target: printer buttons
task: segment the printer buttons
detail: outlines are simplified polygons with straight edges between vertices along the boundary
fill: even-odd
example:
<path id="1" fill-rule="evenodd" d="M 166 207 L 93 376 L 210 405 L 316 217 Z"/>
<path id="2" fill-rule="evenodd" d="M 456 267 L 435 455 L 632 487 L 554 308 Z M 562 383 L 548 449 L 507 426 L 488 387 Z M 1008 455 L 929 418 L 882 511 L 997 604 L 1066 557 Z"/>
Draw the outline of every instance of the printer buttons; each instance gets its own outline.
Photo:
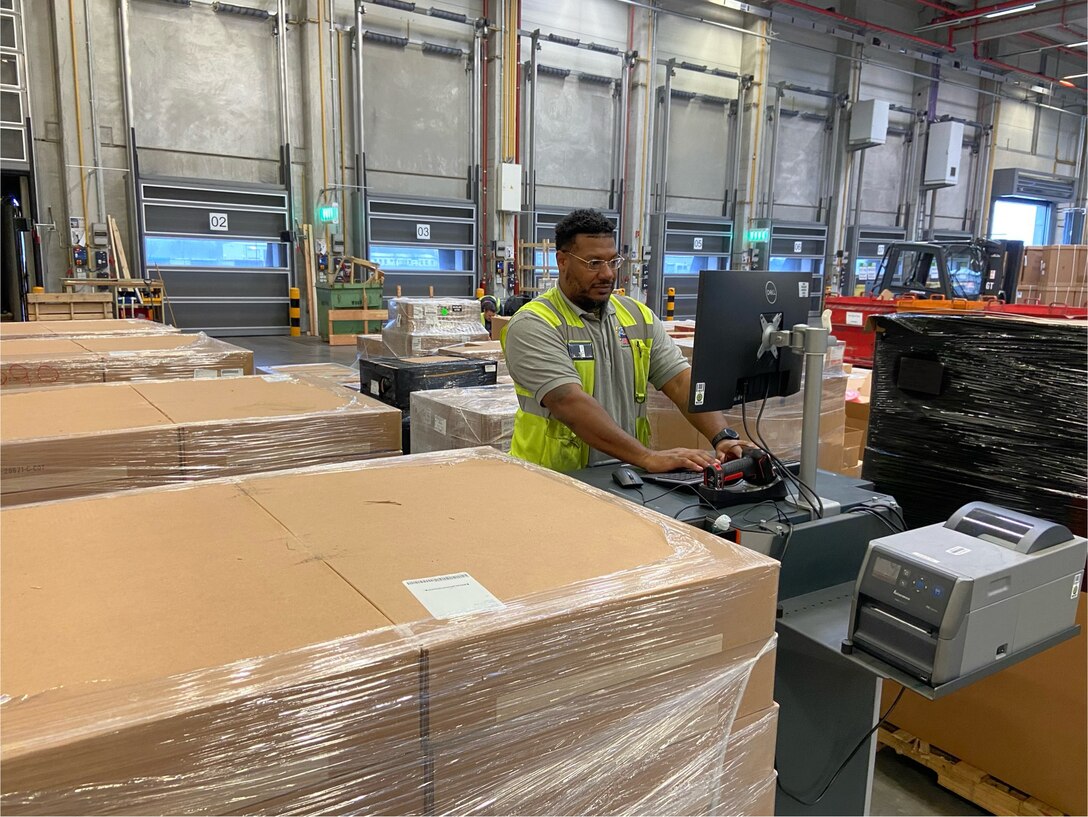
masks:
<path id="1" fill-rule="evenodd" d="M 942 598 L 945 592 L 942 586 L 937 585 L 932 588 L 932 593 L 935 598 Z"/>
<path id="2" fill-rule="evenodd" d="M 914 583 L 914 587 L 917 592 L 923 591 L 927 589 L 927 584 L 924 578 L 918 578 Z"/>

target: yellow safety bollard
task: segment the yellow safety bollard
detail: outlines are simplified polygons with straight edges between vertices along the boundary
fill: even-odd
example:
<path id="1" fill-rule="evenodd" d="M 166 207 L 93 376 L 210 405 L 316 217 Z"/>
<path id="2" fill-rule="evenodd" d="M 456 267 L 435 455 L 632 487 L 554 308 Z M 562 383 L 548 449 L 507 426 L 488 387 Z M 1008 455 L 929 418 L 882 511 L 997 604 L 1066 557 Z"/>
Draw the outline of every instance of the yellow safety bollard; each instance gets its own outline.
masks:
<path id="1" fill-rule="evenodd" d="M 31 292 L 36 294 L 45 292 L 45 287 L 35 286 L 31 288 Z"/>
<path id="2" fill-rule="evenodd" d="M 666 321 L 674 321 L 675 297 L 675 289 L 671 287 L 667 289 L 666 312 Z"/>
<path id="3" fill-rule="evenodd" d="M 301 334 L 300 288 L 295 287 L 291 287 L 289 292 L 290 302 L 290 336 L 298 338 Z"/>

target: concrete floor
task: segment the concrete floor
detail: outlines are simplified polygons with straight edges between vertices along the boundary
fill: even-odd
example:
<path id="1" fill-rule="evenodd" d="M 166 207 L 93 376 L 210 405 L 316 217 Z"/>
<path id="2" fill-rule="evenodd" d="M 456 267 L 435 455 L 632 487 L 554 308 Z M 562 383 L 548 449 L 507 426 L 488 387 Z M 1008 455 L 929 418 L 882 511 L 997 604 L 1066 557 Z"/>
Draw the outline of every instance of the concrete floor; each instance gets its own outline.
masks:
<path id="1" fill-rule="evenodd" d="M 938 786 L 935 773 L 912 761 L 896 755 L 893 750 L 886 748 L 877 753 L 871 812 L 874 816 L 923 815 L 983 815 L 989 813 Z M 256 367 L 289 364 L 334 362 L 350 365 L 357 359 L 355 346 L 331 347 L 318 338 L 278 336 L 269 337 L 227 338 L 229 342 L 254 351 Z"/>

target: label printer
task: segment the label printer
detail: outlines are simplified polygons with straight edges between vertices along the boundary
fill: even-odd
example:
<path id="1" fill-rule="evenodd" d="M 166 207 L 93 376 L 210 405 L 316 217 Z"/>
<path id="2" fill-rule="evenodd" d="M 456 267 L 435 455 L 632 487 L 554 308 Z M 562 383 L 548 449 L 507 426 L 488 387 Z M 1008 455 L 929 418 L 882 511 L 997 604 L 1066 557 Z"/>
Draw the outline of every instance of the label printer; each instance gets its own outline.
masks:
<path id="1" fill-rule="evenodd" d="M 986 503 L 976 502 L 961 507 L 947 522 L 876 539 L 870 543 L 856 583 L 850 618 L 848 644 L 936 687 L 1029 648 L 1073 626 L 1088 547 L 1088 540 L 1073 535 L 1066 527 Z"/>

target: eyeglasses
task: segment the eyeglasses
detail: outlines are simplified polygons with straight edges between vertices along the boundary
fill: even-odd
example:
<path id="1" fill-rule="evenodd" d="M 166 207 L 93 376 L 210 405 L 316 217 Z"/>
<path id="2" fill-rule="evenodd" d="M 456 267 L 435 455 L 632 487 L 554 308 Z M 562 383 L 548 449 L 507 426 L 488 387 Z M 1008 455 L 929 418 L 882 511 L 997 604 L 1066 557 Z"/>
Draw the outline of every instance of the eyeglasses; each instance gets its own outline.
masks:
<path id="1" fill-rule="evenodd" d="M 595 272 L 599 271 L 606 266 L 615 271 L 619 269 L 628 260 L 624 257 L 619 255 L 611 259 L 607 260 L 598 259 L 588 260 L 582 258 L 568 251 L 566 254 L 571 256 L 582 262 L 588 269 Z"/>

